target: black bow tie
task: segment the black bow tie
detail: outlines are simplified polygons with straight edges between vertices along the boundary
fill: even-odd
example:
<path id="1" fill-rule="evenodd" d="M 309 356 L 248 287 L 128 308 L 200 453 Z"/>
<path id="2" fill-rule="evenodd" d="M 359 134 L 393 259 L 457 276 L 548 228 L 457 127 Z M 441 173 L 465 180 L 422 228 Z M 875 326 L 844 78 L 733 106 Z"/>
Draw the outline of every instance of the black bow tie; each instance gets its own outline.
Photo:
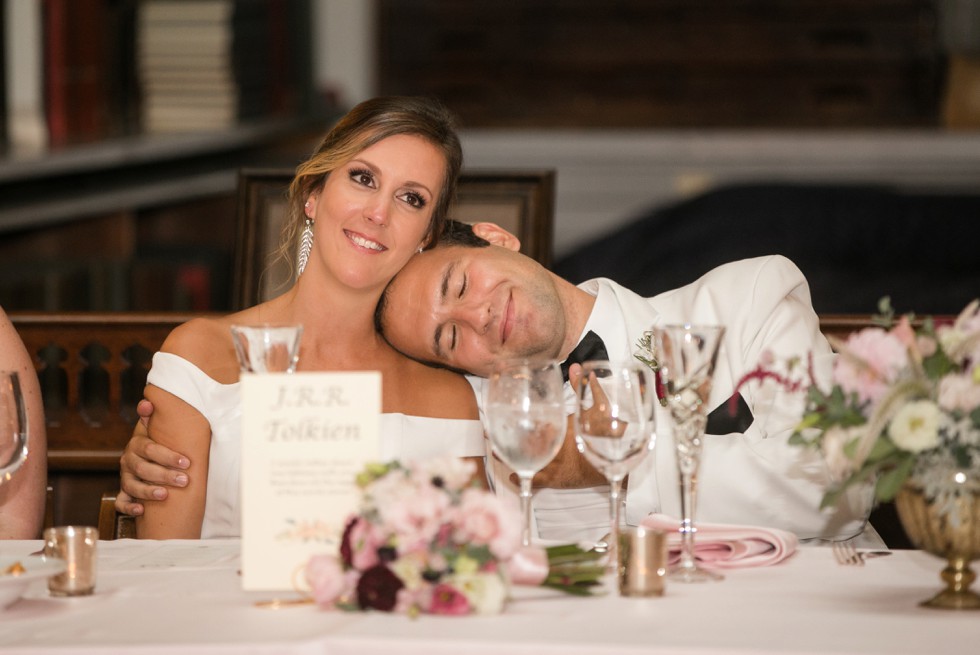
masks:
<path id="1" fill-rule="evenodd" d="M 568 370 L 571 365 L 576 363 L 580 364 L 586 361 L 595 360 L 604 360 L 608 359 L 608 354 L 604 344 L 599 336 L 590 330 L 560 366 L 563 378 L 567 383 L 568 379 Z"/>

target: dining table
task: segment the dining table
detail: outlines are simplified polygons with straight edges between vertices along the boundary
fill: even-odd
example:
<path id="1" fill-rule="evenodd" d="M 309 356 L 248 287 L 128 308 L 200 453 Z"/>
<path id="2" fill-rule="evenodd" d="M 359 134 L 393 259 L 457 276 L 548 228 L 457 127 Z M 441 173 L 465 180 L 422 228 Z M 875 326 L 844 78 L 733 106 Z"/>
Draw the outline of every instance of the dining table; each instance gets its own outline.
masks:
<path id="1" fill-rule="evenodd" d="M 597 596 L 579 597 L 540 587 L 513 586 L 503 613 L 491 615 L 445 616 L 326 610 L 311 603 L 289 604 L 273 610 L 265 600 L 301 598 L 301 594 L 242 590 L 239 540 L 119 540 L 98 542 L 96 591 L 90 596 L 67 598 L 50 597 L 44 578 L 32 581 L 19 599 L 0 613 L 0 653 L 264 654 L 293 655 L 491 654 L 498 655 L 673 654 L 681 655 L 758 654 L 828 655 L 832 653 L 893 655 L 979 652 L 980 646 L 980 612 L 929 609 L 918 605 L 940 589 L 943 561 L 920 550 L 897 550 L 867 558 L 864 566 L 840 566 L 829 547 L 804 547 L 779 565 L 727 570 L 723 581 L 695 584 L 667 583 L 662 597 L 620 597 L 611 578 Z M 25 558 L 42 547 L 41 541 L 0 541 L 1 553 Z"/>

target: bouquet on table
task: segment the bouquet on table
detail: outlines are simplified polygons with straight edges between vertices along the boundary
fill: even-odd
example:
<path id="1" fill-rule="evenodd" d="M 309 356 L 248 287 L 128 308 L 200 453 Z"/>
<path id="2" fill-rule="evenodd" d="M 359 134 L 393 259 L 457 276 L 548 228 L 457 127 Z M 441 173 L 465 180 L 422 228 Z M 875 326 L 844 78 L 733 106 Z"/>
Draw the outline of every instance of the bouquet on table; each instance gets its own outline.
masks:
<path id="1" fill-rule="evenodd" d="M 581 595 L 589 595 L 603 570 L 596 562 L 602 555 L 571 545 L 542 549 L 521 547 L 520 516 L 516 508 L 471 482 L 476 466 L 457 458 L 443 458 L 406 465 L 395 463 L 370 465 L 357 478 L 363 495 L 360 510 L 348 519 L 341 541 L 339 555 L 323 554 L 310 558 L 305 573 L 315 601 L 322 607 L 355 610 L 373 609 L 414 615 L 425 613 L 452 615 L 499 613 L 507 599 L 510 583 L 546 586 Z"/>
<path id="2" fill-rule="evenodd" d="M 920 321 L 918 329 L 913 328 L 914 317 L 908 314 L 896 320 L 887 298 L 882 301 L 876 327 L 861 329 L 842 342 L 831 340 L 839 354 L 834 364 L 831 389 L 821 389 L 813 380 L 810 369 L 797 360 L 777 372 L 768 361 L 743 379 L 773 379 L 790 389 L 806 389 L 807 403 L 803 418 L 790 443 L 821 450 L 837 483 L 826 493 L 821 506 L 832 506 L 849 486 L 866 481 L 874 483 L 877 501 L 891 501 L 911 475 L 924 489 L 927 497 L 950 503 L 961 489 L 949 487 L 949 470 L 960 470 L 965 481 L 980 485 L 980 303 L 974 301 L 949 325 L 936 325 L 930 317 Z"/>

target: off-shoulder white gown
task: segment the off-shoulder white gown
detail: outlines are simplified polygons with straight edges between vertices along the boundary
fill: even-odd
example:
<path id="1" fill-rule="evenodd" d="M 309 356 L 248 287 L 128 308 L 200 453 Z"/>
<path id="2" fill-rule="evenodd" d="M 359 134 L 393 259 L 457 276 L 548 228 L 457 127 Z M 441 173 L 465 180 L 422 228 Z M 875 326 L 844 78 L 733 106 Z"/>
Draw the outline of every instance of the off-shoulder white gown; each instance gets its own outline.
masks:
<path id="1" fill-rule="evenodd" d="M 212 429 L 206 503 L 201 536 L 207 538 L 238 537 L 240 533 L 241 406 L 239 384 L 221 384 L 209 377 L 192 363 L 171 353 L 158 352 L 154 356 L 147 382 L 176 396 L 196 409 L 209 421 Z M 469 456 L 486 456 L 486 447 L 480 420 L 443 419 L 403 415 L 399 413 L 384 413 L 381 418 L 381 460 L 418 460 L 442 455 Z"/>

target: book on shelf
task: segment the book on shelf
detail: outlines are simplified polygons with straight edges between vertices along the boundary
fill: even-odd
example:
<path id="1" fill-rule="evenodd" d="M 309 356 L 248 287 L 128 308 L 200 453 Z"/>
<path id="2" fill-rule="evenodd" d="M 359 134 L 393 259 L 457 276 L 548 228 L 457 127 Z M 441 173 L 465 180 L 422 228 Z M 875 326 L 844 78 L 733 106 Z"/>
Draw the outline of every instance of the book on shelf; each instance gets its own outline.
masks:
<path id="1" fill-rule="evenodd" d="M 48 139 L 45 115 L 43 80 L 43 25 L 41 0 L 5 0 L 4 42 L 7 59 L 6 64 L 6 100 L 8 148 L 16 152 L 31 152 L 42 151 L 47 147 Z"/>

